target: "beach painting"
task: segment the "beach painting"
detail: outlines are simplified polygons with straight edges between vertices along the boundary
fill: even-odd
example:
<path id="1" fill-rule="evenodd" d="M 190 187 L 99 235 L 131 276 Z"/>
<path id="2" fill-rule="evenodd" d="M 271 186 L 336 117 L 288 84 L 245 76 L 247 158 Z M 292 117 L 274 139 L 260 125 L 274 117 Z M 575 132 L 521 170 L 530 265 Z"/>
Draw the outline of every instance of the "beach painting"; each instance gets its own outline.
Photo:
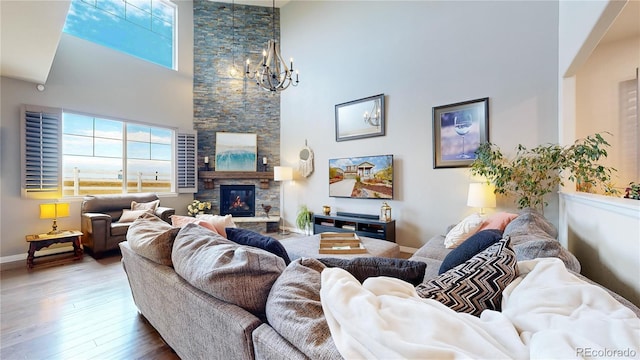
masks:
<path id="1" fill-rule="evenodd" d="M 257 135 L 248 133 L 239 133 L 217 132 L 216 137 L 215 171 L 257 171 Z"/>

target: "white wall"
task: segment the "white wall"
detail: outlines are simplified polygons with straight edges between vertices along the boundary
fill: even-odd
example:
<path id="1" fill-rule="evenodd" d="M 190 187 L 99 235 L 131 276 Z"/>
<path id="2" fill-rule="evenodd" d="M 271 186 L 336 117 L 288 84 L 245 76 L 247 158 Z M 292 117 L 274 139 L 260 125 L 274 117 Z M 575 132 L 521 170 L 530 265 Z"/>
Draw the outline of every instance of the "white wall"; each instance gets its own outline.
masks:
<path id="1" fill-rule="evenodd" d="M 611 156 L 607 163 L 616 167 L 627 162 L 628 156 L 623 153 L 625 131 L 620 126 L 619 97 L 618 88 L 620 82 L 631 79 L 634 70 L 640 63 L 640 44 L 637 39 L 626 39 L 607 44 L 598 44 L 626 2 L 610 0 L 587 2 L 561 1 L 559 34 L 560 42 L 560 70 L 559 74 L 562 115 L 559 120 L 560 142 L 567 144 L 578 138 L 595 132 L 608 131 L 613 133 Z M 640 230 L 640 207 L 637 201 L 576 192 L 572 187 L 566 187 L 561 197 L 559 227 L 559 241 L 575 253 L 582 266 L 582 273 L 597 282 L 606 286 L 640 306 L 640 290 L 637 279 L 640 263 L 640 250 L 637 243 Z M 615 182 L 623 186 L 632 169 L 624 167 L 623 173 Z M 636 146 L 637 150 L 637 131 L 636 127 Z"/>
<path id="2" fill-rule="evenodd" d="M 608 152 L 608 157 L 600 163 L 618 169 L 614 177 L 616 185 L 621 191 L 632 181 L 638 181 L 638 143 L 639 137 L 638 120 L 637 115 L 628 113 L 629 106 L 633 106 L 635 102 L 631 103 L 622 100 L 621 87 L 631 85 L 636 89 L 636 70 L 640 65 L 640 38 L 635 37 L 598 46 L 587 60 L 576 72 L 576 117 L 579 121 L 576 125 L 576 138 L 582 138 L 593 133 L 608 132 L 613 135 L 605 137 L 612 145 Z"/>
<path id="3" fill-rule="evenodd" d="M 27 234 L 50 231 L 51 220 L 39 220 L 39 205 L 42 201 L 21 199 L 20 194 L 20 104 L 28 104 L 58 107 L 112 117 L 189 129 L 193 128 L 193 14 L 191 1 L 179 1 L 178 5 L 179 19 L 179 71 L 172 70 L 63 34 L 44 92 L 38 92 L 32 83 L 1 77 L 0 91 L 1 99 L 1 173 L 0 202 L 1 211 L 0 224 L 0 254 L 2 262 L 26 258 L 27 245 L 23 237 Z M 80 200 L 71 203 L 71 216 L 58 221 L 59 227 L 65 229 L 80 229 Z M 162 205 L 175 207 L 178 213 L 182 213 L 193 197 L 189 194 L 176 197 L 161 198 Z"/>
<path id="4" fill-rule="evenodd" d="M 390 202 L 397 225 L 397 241 L 401 246 L 418 247 L 434 235 L 442 233 L 448 225 L 477 210 L 466 207 L 467 186 L 470 181 L 468 169 L 433 169 L 432 130 L 432 107 L 484 97 L 490 97 L 490 140 L 512 154 L 518 142 L 528 146 L 557 141 L 558 4 L 554 2 L 297 2 L 293 1 L 281 8 L 282 52 L 284 57 L 294 57 L 301 76 L 301 84 L 281 95 L 281 156 L 283 164 L 296 166 L 298 152 L 306 142 L 314 150 L 316 170 L 309 178 L 299 178 L 286 187 L 286 221 L 293 225 L 298 205 L 305 204 L 318 213 L 323 205 L 330 205 L 334 210 L 377 214 L 382 201 L 329 198 L 328 193 L 328 159 L 348 156 L 394 154 L 396 198 Z M 335 142 L 334 125 L 334 105 L 381 93 L 387 96 L 387 136 L 342 142 Z M 557 224 L 557 198 L 552 197 L 544 215 Z M 515 211 L 514 202 L 499 199 L 499 205 L 504 210 Z"/>

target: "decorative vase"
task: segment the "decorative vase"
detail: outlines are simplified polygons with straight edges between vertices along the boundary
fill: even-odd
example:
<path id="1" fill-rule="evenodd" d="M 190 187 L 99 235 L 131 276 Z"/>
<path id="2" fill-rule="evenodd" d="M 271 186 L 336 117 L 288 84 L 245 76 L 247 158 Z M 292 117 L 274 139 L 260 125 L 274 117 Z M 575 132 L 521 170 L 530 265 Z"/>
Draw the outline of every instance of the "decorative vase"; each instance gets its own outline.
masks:
<path id="1" fill-rule="evenodd" d="M 328 216 L 329 215 L 331 211 L 331 207 L 326 205 L 324 205 L 323 208 L 323 213 Z"/>

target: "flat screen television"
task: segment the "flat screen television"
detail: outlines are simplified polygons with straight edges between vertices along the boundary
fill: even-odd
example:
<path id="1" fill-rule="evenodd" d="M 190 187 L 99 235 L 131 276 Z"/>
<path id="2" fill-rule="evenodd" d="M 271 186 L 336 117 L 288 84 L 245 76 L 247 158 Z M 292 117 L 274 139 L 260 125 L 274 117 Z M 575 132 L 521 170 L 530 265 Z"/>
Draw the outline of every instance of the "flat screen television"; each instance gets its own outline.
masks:
<path id="1" fill-rule="evenodd" d="M 393 165 L 393 155 L 378 155 L 374 156 L 351 157 L 332 159 L 329 160 L 329 196 L 334 197 L 376 199 L 393 199 L 393 180 L 394 176 Z"/>

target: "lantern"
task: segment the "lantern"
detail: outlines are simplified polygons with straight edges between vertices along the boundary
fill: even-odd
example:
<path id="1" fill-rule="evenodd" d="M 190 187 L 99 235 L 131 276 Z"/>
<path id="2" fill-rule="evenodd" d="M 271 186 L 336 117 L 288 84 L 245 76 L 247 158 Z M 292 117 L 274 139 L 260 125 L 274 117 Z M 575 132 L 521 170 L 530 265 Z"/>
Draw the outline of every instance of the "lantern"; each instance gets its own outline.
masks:
<path id="1" fill-rule="evenodd" d="M 388 202 L 383 202 L 380 212 L 380 220 L 386 222 L 391 221 L 391 207 L 386 203 Z"/>

